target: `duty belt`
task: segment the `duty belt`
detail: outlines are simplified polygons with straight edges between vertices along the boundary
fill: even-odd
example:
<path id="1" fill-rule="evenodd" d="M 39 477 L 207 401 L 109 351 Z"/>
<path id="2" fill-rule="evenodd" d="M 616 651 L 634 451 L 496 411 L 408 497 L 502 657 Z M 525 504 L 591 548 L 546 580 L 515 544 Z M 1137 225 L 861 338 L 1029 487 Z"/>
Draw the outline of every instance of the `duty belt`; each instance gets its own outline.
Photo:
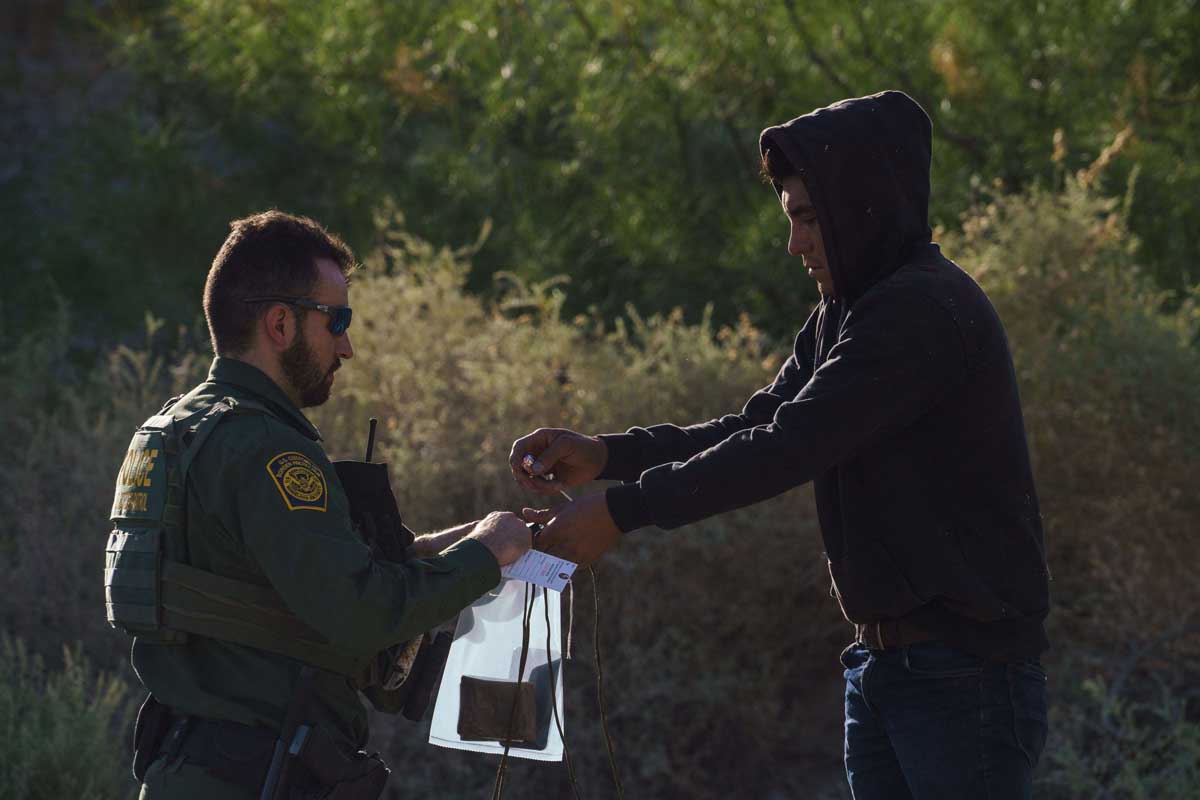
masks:
<path id="1" fill-rule="evenodd" d="M 910 621 L 904 618 L 864 624 L 855 624 L 856 641 L 873 650 L 896 648 L 933 640 L 937 637 Z"/>
<path id="2" fill-rule="evenodd" d="M 271 763 L 272 749 L 278 734 L 264 727 L 248 726 L 228 721 L 173 715 L 173 722 L 157 751 L 157 757 L 169 760 L 182 756 L 186 762 L 203 769 L 216 779 L 235 785 L 257 797 L 263 788 Z M 300 771 L 292 777 L 292 786 L 299 791 L 284 796 L 291 797 L 296 795 L 344 798 L 348 800 L 374 800 L 382 794 L 388 771 L 378 757 L 345 751 L 331 740 L 319 727 L 315 727 L 296 766 Z"/>
<path id="3" fill-rule="evenodd" d="M 266 775 L 276 734 L 267 728 L 246 726 L 229 721 L 173 715 L 173 723 L 158 750 L 158 756 L 171 760 L 181 756 L 189 763 L 203 769 L 215 778 L 238 786 L 257 795 Z"/>

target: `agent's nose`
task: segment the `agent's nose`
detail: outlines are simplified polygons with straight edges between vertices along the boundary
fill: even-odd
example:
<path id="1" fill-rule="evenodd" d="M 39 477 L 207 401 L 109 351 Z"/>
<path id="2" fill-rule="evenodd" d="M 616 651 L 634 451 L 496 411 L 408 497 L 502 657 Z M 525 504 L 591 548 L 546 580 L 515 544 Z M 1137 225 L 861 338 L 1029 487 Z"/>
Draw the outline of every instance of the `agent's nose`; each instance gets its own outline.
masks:
<path id="1" fill-rule="evenodd" d="M 344 360 L 353 358 L 354 350 L 351 340 L 350 335 L 347 330 L 337 341 L 337 353 L 338 357 Z"/>

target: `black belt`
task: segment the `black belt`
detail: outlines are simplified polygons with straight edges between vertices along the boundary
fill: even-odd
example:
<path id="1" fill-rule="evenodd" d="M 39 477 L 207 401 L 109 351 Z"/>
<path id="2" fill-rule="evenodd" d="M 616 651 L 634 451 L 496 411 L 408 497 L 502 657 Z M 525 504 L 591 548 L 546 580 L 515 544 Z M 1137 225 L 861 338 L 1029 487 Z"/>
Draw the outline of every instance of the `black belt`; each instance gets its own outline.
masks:
<path id="1" fill-rule="evenodd" d="M 215 778 L 256 793 L 260 791 L 270 764 L 277 733 L 265 727 L 248 726 L 229 721 L 183 716 L 174 721 L 159 749 L 159 756 L 171 760 L 182 755 L 186 762 L 202 768 Z"/>
<path id="2" fill-rule="evenodd" d="M 855 624 L 856 641 L 874 650 L 903 647 L 922 642 L 932 641 L 937 637 L 910 621 L 903 618 L 864 624 Z"/>
<path id="3" fill-rule="evenodd" d="M 216 779 L 241 787 L 257 796 L 261 792 L 271 765 L 278 733 L 265 727 L 244 725 L 228 721 L 185 716 L 174 719 L 158 750 L 159 758 L 175 759 L 181 755 L 187 763 L 200 767 Z M 319 726 L 312 727 L 299 756 L 294 764 L 289 786 L 324 796 L 333 789 L 339 798 L 376 800 L 382 795 L 389 771 L 377 755 L 347 749 Z"/>

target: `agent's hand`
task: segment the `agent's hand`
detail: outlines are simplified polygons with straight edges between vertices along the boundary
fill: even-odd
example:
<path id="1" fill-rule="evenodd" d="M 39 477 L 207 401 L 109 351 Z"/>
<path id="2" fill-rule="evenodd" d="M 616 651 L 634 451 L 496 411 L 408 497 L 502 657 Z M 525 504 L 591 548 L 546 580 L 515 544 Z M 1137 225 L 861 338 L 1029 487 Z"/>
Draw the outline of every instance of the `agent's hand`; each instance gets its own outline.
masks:
<path id="1" fill-rule="evenodd" d="M 596 478 L 608 461 L 607 446 L 597 437 L 588 436 L 564 429 L 540 428 L 516 440 L 510 452 L 510 470 L 519 484 L 536 493 L 546 495 L 555 494 L 565 488 L 580 486 Z M 527 469 L 524 462 L 527 455 L 534 456 L 533 464 Z M 555 478 L 548 480 L 544 477 L 552 474 Z"/>
<path id="2" fill-rule="evenodd" d="M 492 512 L 477 524 L 468 537 L 476 539 L 486 546 L 496 558 L 501 568 L 516 561 L 531 548 L 532 536 L 524 520 L 516 514 L 509 512 Z"/>
<path id="3" fill-rule="evenodd" d="M 605 493 L 590 494 L 555 510 L 545 510 L 523 509 L 522 514 L 528 521 L 545 524 L 536 540 L 536 548 L 583 566 L 589 566 L 617 544 L 621 536 L 621 532 L 614 522 L 608 509 Z"/>

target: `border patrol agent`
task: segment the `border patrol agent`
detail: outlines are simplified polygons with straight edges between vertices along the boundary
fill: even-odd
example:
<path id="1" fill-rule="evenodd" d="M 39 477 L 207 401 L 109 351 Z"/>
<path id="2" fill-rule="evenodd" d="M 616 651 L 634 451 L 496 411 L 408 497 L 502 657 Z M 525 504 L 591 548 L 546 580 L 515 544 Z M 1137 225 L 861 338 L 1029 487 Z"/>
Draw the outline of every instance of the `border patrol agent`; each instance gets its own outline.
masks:
<path id="1" fill-rule="evenodd" d="M 109 623 L 133 635 L 132 666 L 151 694 L 138 716 L 134 770 L 145 798 L 378 798 L 389 772 L 378 756 L 365 753 L 369 729 L 360 690 L 381 710 L 411 712 L 413 684 L 436 679 L 437 662 L 421 658 L 432 646 L 423 633 L 446 621 L 500 581 L 499 569 L 528 550 L 530 535 L 523 521 L 511 513 L 494 513 L 481 521 L 415 539 L 399 519 L 384 472 L 383 503 L 361 502 L 363 467 L 363 462 L 330 462 L 320 444 L 320 434 L 299 409 L 327 399 L 340 361 L 351 356 L 347 280 L 354 259 L 347 247 L 311 220 L 273 211 L 238 221 L 210 270 L 204 305 L 218 355 L 205 382 L 165 406 L 136 432 L 118 477 L 106 557 L 105 581 Z"/>

